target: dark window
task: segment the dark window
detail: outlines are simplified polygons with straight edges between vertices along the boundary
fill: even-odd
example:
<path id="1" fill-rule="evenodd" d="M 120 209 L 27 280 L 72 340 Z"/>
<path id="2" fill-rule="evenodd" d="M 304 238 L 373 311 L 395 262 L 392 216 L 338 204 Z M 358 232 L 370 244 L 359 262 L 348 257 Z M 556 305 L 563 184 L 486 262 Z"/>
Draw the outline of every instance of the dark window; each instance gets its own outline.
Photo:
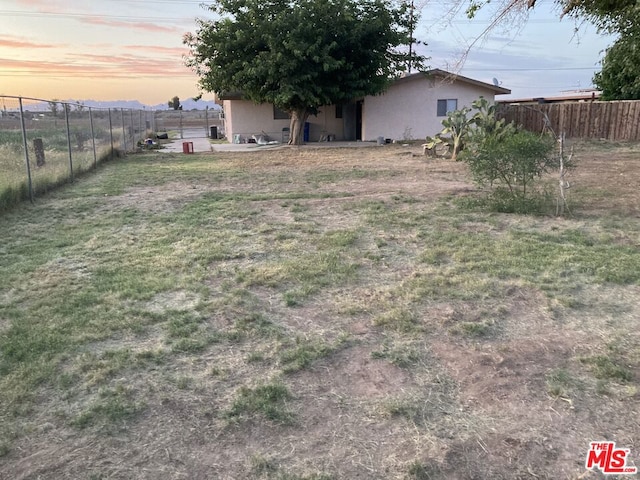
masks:
<path id="1" fill-rule="evenodd" d="M 278 108 L 274 105 L 273 108 L 273 118 L 276 119 L 290 119 L 290 117 L 289 113 Z"/>
<path id="2" fill-rule="evenodd" d="M 447 116 L 451 112 L 457 110 L 457 99 L 439 99 L 437 102 L 437 116 L 440 117 Z"/>
<path id="3" fill-rule="evenodd" d="M 336 104 L 335 109 L 336 109 L 336 113 L 335 118 L 338 119 L 342 119 L 343 117 L 343 108 L 342 104 Z"/>

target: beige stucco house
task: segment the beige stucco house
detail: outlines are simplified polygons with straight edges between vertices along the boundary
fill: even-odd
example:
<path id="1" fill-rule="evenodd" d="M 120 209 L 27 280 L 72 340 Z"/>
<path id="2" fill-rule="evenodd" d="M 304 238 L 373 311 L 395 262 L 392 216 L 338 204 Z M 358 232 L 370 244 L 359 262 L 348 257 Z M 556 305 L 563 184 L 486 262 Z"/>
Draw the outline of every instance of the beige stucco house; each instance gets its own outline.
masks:
<path id="1" fill-rule="evenodd" d="M 395 140 L 423 139 L 428 135 L 432 136 L 442 129 L 441 121 L 446 117 L 447 112 L 468 106 L 481 95 L 493 102 L 496 95 L 511 94 L 509 89 L 435 69 L 428 72 L 408 75 L 394 81 L 385 93 L 375 96 L 367 96 L 342 105 L 331 105 L 321 108 L 319 114 L 309 118 L 304 140 L 313 142 L 326 140 L 345 141 L 373 141 L 381 138 Z M 225 117 L 225 133 L 230 142 L 243 142 L 255 135 L 263 133 L 273 140 L 284 141 L 288 139 L 289 118 L 286 113 L 280 111 L 270 104 L 257 104 L 243 99 L 240 94 L 221 95 Z"/>

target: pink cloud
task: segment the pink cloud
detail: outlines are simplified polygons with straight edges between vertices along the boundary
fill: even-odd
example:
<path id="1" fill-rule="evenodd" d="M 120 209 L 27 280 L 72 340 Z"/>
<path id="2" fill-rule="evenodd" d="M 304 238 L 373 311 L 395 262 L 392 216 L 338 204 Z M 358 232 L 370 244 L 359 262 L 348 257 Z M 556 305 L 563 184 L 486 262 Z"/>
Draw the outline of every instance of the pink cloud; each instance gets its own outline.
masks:
<path id="1" fill-rule="evenodd" d="M 189 50 L 185 48 L 177 47 L 150 46 L 150 45 L 127 45 L 122 47 L 129 50 L 151 52 L 155 53 L 164 54 L 179 55 L 179 56 L 188 54 Z"/>
<path id="2" fill-rule="evenodd" d="M 3 69 L 14 74 L 26 74 L 53 77 L 57 76 L 92 77 L 98 76 L 103 79 L 116 78 L 149 77 L 188 76 L 192 75 L 187 68 L 181 62 L 174 59 L 150 58 L 131 55 L 73 55 L 74 59 L 70 62 L 32 60 L 0 59 Z"/>
<path id="3" fill-rule="evenodd" d="M 118 28 L 132 29 L 152 32 L 175 33 L 182 33 L 182 29 L 171 26 L 164 26 L 152 23 L 144 22 L 134 22 L 111 20 L 107 20 L 97 17 L 86 17 L 78 20 L 89 24 L 107 26 Z"/>
<path id="4" fill-rule="evenodd" d="M 25 40 L 19 37 L 5 36 L 0 36 L 0 47 L 19 48 L 26 48 L 41 49 L 54 48 L 59 47 L 64 45 L 38 43 Z"/>
<path id="5" fill-rule="evenodd" d="M 68 5 L 64 5 L 64 2 L 58 2 L 54 0 L 15 0 L 18 5 L 30 8 L 35 8 L 41 12 L 45 11 L 55 13 L 67 13 L 69 9 L 68 10 Z"/>

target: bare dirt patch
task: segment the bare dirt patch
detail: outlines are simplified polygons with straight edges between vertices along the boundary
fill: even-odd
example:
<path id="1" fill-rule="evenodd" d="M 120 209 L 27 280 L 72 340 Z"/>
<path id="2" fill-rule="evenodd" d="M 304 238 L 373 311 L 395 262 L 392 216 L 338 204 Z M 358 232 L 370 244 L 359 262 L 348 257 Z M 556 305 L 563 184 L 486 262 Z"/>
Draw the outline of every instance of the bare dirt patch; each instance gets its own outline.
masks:
<path id="1" fill-rule="evenodd" d="M 312 371 L 306 372 L 301 375 L 303 383 L 316 386 L 314 390 L 318 394 L 344 396 L 356 401 L 360 400 L 386 396 L 397 393 L 407 387 L 410 378 L 407 372 L 385 361 L 373 359 L 370 348 L 356 346 L 344 350 L 334 355 L 328 365 L 320 366 Z"/>
<path id="2" fill-rule="evenodd" d="M 179 291 L 162 292 L 156 295 L 149 301 L 145 304 L 145 308 L 149 311 L 155 313 L 163 313 L 171 310 L 178 311 L 193 311 L 199 303 L 199 299 L 198 296 L 190 292 L 177 290 Z"/>
<path id="3" fill-rule="evenodd" d="M 185 182 L 172 182 L 157 186 L 148 186 L 130 187 L 125 192 L 120 195 L 106 197 L 107 202 L 105 206 L 109 210 L 113 209 L 132 208 L 148 213 L 155 213 L 170 212 L 198 198 L 204 194 L 212 190 L 212 186 L 205 183 Z"/>

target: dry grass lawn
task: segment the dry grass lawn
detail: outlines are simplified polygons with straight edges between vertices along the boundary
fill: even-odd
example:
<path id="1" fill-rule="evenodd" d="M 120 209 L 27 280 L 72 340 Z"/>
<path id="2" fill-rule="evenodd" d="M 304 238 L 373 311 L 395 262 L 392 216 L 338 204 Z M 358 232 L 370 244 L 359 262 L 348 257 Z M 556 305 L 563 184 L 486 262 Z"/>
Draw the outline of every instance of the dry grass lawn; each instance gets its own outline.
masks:
<path id="1" fill-rule="evenodd" d="M 583 468 L 589 441 L 610 440 L 631 450 L 630 464 L 640 465 L 640 146 L 585 142 L 576 148 L 577 169 L 571 174 L 570 217 L 508 215 L 482 211 L 467 200 L 479 195 L 461 163 L 423 158 L 418 146 L 345 149 L 296 149 L 186 156 L 158 152 L 119 159 L 30 205 L 20 205 L 0 218 L 0 478 L 13 479 L 485 479 L 600 479 Z"/>

